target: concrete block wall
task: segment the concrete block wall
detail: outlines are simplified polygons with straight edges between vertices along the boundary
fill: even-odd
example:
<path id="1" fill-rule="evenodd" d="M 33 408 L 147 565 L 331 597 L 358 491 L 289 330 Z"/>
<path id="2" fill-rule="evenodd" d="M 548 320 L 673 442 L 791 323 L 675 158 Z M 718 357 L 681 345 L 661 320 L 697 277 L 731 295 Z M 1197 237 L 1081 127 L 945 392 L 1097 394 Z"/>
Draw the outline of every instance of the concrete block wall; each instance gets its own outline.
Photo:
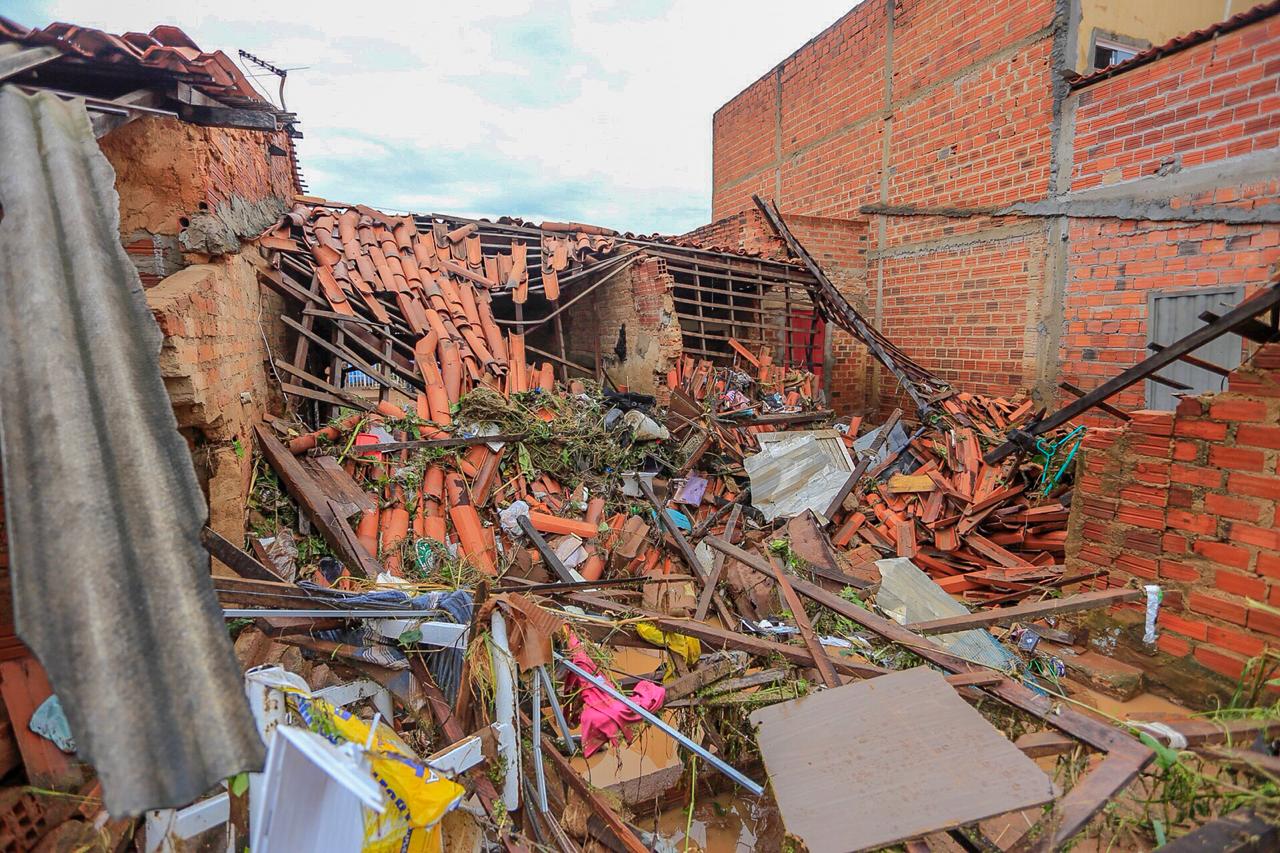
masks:
<path id="1" fill-rule="evenodd" d="M 1229 377 L 1226 392 L 1184 398 L 1175 412 L 1138 411 L 1124 427 L 1090 430 L 1081 450 L 1066 553 L 1067 573 L 1108 570 L 1110 584 L 1160 583 L 1166 590 L 1159 621 L 1158 649 L 1173 658 L 1190 660 L 1230 680 L 1239 679 L 1247 659 L 1280 644 L 1280 619 L 1271 608 L 1280 607 L 1280 530 L 1277 512 L 1280 494 L 1280 343 L 1265 346 Z"/>

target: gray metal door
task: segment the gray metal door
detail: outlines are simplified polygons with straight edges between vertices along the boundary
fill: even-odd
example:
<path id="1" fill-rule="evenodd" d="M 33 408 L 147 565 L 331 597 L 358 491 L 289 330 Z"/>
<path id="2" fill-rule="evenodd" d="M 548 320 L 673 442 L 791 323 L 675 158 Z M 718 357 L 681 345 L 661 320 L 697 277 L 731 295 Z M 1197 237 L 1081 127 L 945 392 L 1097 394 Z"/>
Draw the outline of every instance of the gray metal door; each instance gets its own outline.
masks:
<path id="1" fill-rule="evenodd" d="M 1148 298 L 1148 341 L 1166 345 L 1172 344 L 1205 324 L 1198 317 L 1204 310 L 1222 314 L 1243 299 L 1243 287 L 1228 287 L 1165 291 L 1151 291 Z M 1173 410 L 1179 401 L 1175 394 L 1195 395 L 1209 391 L 1221 391 L 1225 386 L 1226 378 L 1180 361 L 1176 361 L 1158 371 L 1162 376 L 1192 386 L 1191 391 L 1180 391 L 1149 380 L 1146 384 L 1146 404 L 1149 409 Z M 1191 353 L 1196 357 L 1232 370 L 1240 364 L 1242 348 L 1241 338 L 1229 332 Z"/>

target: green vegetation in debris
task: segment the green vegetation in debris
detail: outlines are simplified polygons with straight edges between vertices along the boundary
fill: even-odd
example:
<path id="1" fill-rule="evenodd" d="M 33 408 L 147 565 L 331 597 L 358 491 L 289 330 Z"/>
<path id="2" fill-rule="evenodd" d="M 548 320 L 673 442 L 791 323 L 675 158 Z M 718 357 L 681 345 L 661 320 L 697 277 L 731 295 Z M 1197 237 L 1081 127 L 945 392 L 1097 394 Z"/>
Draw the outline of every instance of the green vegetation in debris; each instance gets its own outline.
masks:
<path id="1" fill-rule="evenodd" d="M 1264 771 L 1214 753 L 1211 748 L 1203 753 L 1166 746 L 1148 732 L 1137 730 L 1135 735 L 1156 754 L 1153 762 L 1123 794 L 1113 800 L 1084 835 L 1101 837 L 1111 849 L 1151 849 L 1188 832 L 1210 820 L 1243 807 L 1280 821 L 1280 781 Z M 1280 667 L 1280 653 L 1269 650 L 1247 662 L 1230 702 L 1224 707 L 1200 716 L 1217 721 L 1241 720 L 1280 720 L 1280 700 L 1265 690 L 1279 686 L 1275 677 Z M 1088 768 L 1088 757 L 1081 748 L 1059 759 L 1059 782 L 1076 782 Z M 1248 749 L 1248 744 L 1227 744 L 1223 748 Z"/>

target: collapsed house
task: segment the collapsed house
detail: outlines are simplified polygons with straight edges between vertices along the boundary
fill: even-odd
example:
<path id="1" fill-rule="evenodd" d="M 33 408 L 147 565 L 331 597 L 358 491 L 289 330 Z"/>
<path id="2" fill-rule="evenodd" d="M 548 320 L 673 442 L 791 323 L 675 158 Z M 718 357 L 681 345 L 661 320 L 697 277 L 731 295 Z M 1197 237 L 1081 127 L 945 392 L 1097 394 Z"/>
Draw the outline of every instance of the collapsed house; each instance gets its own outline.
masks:
<path id="1" fill-rule="evenodd" d="M 991 224 L 1027 212 L 871 209 L 881 233 L 793 202 L 786 180 L 810 155 L 775 151 L 773 192 L 745 193 L 742 208 L 682 237 L 625 233 L 579 223 L 400 215 L 306 195 L 292 145 L 300 124 L 257 94 L 225 55 L 204 53 L 174 27 L 117 36 L 61 24 L 34 32 L 0 18 L 0 193 L 6 380 L 0 397 L 7 546 L 0 553 L 15 608 L 3 627 L 4 787 L 0 823 L 6 849 L 177 849 L 202 842 L 239 849 L 673 849 L 728 812 L 757 849 L 1059 849 L 1085 832 L 1119 845 L 1269 843 L 1275 839 L 1275 597 L 1279 282 L 1249 267 L 1242 299 L 1154 342 L 1151 353 L 1058 401 L 1028 375 L 1004 376 L 1004 359 L 1037 358 L 1010 343 L 912 345 L 892 263 L 995 241 L 1035 242 L 1029 226 Z M 1130 62 L 1149 69 L 1223 35 L 1258 48 L 1278 19 L 1274 4 Z M 919 10 L 868 2 L 829 30 L 873 33 L 877 15 L 910 56 Z M 1097 691 L 1130 699 L 1144 684 L 1174 694 L 1186 712 L 1104 713 Z M 884 244 L 893 217 L 926 217 L 938 243 Z M 1151 382 L 1181 392 L 1174 411 L 1133 410 L 1135 390 Z M 1186 367 L 1226 379 L 1219 394 L 1168 377 Z M 976 218 L 1000 234 L 958 237 L 948 220 Z M 1045 228 L 1077 228 L 1069 208 L 1055 208 Z M 60 537 L 47 524 L 49 506 L 67 507 Z M 1066 37 L 1054 22 L 1021 47 Z M 1124 80 L 1120 66 L 1071 85 Z M 716 212 L 729 205 L 717 153 Z M 982 328 L 1023 324 L 999 316 L 996 302 Z"/>

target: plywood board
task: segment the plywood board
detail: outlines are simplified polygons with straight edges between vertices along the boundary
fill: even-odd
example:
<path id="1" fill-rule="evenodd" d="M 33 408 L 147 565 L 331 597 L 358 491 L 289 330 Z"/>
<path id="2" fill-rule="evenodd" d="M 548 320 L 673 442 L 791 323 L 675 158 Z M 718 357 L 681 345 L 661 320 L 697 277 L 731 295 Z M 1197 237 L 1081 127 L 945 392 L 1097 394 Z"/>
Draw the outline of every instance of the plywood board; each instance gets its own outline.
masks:
<path id="1" fill-rule="evenodd" d="M 802 839 L 811 853 L 841 853 L 879 847 L 1016 810 L 1042 805 L 1054 797 L 1052 780 L 964 700 L 937 670 L 920 667 L 838 687 L 753 712 L 750 720 L 759 727 L 758 741 L 787 832 Z"/>

